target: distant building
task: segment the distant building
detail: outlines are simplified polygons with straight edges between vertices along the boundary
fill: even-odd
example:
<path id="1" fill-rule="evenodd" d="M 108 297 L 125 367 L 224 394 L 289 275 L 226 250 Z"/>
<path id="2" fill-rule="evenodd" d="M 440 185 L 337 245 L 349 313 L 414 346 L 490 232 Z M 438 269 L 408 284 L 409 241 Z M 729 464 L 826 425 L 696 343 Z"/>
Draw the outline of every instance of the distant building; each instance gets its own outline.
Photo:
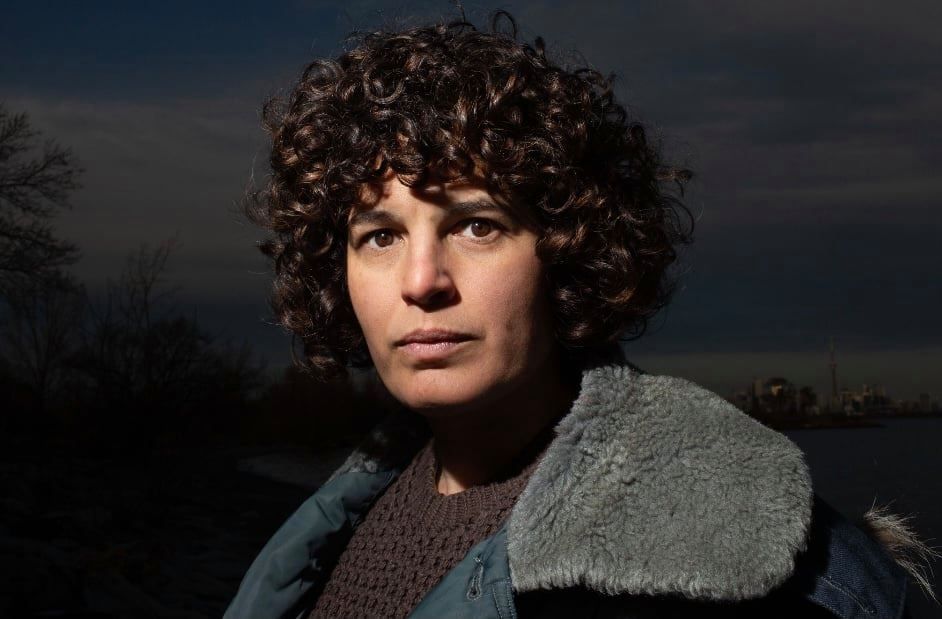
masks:
<path id="1" fill-rule="evenodd" d="M 918 403 L 919 401 L 918 411 L 922 413 L 928 413 L 932 412 L 932 405 L 931 398 L 929 393 L 920 393 Z"/>
<path id="2" fill-rule="evenodd" d="M 814 415 L 820 412 L 817 395 L 812 388 L 807 386 L 799 388 L 787 379 L 783 377 L 772 377 L 767 379 L 759 378 L 754 378 L 748 390 L 734 392 L 728 400 L 742 410 L 756 417 L 764 417 L 799 416 Z"/>
<path id="3" fill-rule="evenodd" d="M 798 397 L 799 401 L 799 411 L 808 414 L 820 414 L 820 409 L 818 405 L 818 397 L 813 388 L 808 386 L 803 386 L 799 391 Z"/>
<path id="4" fill-rule="evenodd" d="M 886 396 L 885 386 L 870 387 L 872 386 L 864 382 L 860 391 L 852 391 L 844 387 L 840 393 L 840 410 L 846 414 L 851 415 L 876 414 L 893 414 L 899 411 L 899 405 Z"/>

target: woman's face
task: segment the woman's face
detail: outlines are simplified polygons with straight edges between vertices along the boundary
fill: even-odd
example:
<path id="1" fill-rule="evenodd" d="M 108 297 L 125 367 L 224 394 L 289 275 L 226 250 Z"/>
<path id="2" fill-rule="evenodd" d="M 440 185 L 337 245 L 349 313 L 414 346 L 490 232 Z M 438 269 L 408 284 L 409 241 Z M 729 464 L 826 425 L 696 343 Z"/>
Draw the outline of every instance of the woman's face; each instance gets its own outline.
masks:
<path id="1" fill-rule="evenodd" d="M 350 216 L 346 269 L 350 298 L 373 361 L 384 384 L 399 401 L 417 411 L 429 413 L 474 409 L 499 400 L 504 395 L 539 381 L 555 345 L 549 304 L 544 286 L 543 267 L 535 254 L 536 233 L 517 220 L 478 184 L 449 184 L 410 188 L 390 174 Z"/>

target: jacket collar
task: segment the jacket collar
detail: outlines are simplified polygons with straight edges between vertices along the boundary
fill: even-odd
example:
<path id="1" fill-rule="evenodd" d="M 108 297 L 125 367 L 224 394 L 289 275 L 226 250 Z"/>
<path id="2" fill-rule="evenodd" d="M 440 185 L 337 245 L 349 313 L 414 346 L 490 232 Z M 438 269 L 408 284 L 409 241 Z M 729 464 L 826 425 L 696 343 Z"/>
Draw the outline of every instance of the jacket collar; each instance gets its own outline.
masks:
<path id="1" fill-rule="evenodd" d="M 764 595 L 792 575 L 796 555 L 804 549 L 811 519 L 813 496 L 811 477 L 802 453 L 787 437 L 760 424 L 713 393 L 681 378 L 646 375 L 616 356 L 597 357 L 585 363 L 580 393 L 570 412 L 557 424 L 556 433 L 507 521 L 509 566 L 515 591 L 582 586 L 610 594 L 680 594 L 693 599 L 738 600 Z M 415 413 L 399 410 L 382 423 L 331 478 L 353 471 L 376 472 L 403 468 L 428 436 L 427 424 Z"/>
<path id="2" fill-rule="evenodd" d="M 715 394 L 681 378 L 645 375 L 625 364 L 605 363 L 584 370 L 580 395 L 556 428 L 557 438 L 550 444 L 508 519 L 508 559 L 516 590 L 583 586 L 610 594 L 681 594 L 689 599 L 740 600 L 764 595 L 791 576 L 796 555 L 805 548 L 813 504 L 812 480 L 801 450 L 786 437 L 760 424 Z"/>

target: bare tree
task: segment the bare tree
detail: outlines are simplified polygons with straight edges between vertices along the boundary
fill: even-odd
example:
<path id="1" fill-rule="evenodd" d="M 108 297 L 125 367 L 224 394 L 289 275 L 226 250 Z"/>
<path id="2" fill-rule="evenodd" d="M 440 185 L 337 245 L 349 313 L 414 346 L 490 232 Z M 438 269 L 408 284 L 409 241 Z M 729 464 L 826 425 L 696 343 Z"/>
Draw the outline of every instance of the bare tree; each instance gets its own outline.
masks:
<path id="1" fill-rule="evenodd" d="M 179 243 L 176 239 L 168 239 L 152 249 L 145 243 L 128 256 L 125 268 L 117 281 L 109 281 L 103 302 L 91 307 L 83 363 L 84 369 L 93 375 L 100 390 L 108 391 L 119 399 L 136 400 L 171 383 L 173 373 L 185 374 L 206 339 L 194 323 L 179 316 L 171 316 L 172 307 L 168 302 L 177 289 L 165 286 L 164 275 L 169 255 Z"/>
<path id="2" fill-rule="evenodd" d="M 70 208 L 69 197 L 79 187 L 78 178 L 82 171 L 70 149 L 61 147 L 52 140 L 42 140 L 39 132 L 33 129 L 25 113 L 12 114 L 0 103 L 0 294 L 9 294 L 14 287 L 25 285 L 26 280 L 53 275 L 61 268 L 76 261 L 79 253 L 74 245 L 55 237 L 50 222 L 61 209 Z"/>
<path id="3" fill-rule="evenodd" d="M 93 391 L 99 394 L 104 405 L 120 409 L 131 404 L 140 416 L 142 427 L 148 422 L 142 412 L 149 410 L 158 414 L 155 418 L 163 422 L 203 400 L 223 397 L 223 391 L 243 397 L 259 383 L 261 370 L 253 364 L 248 349 L 238 350 L 216 344 L 214 337 L 205 331 L 195 319 L 181 314 L 172 299 L 177 288 L 168 286 L 164 275 L 169 255 L 179 244 L 176 239 L 170 239 L 153 248 L 143 245 L 129 257 L 124 272 L 116 282 L 110 282 L 103 302 L 90 306 L 90 318 L 82 351 L 76 361 L 79 368 L 91 379 Z"/>
<path id="4" fill-rule="evenodd" d="M 11 368 L 15 379 L 27 386 L 32 393 L 38 412 L 44 412 L 50 400 L 58 394 L 69 372 L 69 359 L 78 347 L 81 324 L 85 306 L 84 290 L 72 276 L 60 273 L 41 278 L 26 280 L 8 292 L 3 316 L 0 322 L 0 354 L 6 367 Z"/>

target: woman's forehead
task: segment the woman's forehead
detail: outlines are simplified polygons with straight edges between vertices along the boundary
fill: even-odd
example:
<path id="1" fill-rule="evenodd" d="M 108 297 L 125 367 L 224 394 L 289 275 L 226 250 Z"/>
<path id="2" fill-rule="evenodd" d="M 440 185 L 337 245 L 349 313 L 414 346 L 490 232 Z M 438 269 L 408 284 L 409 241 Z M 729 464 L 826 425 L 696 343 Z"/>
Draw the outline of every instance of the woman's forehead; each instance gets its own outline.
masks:
<path id="1" fill-rule="evenodd" d="M 407 205 L 411 202 L 418 201 L 435 205 L 445 208 L 460 202 L 488 202 L 495 206 L 506 207 L 507 203 L 501 196 L 489 193 L 482 179 L 474 179 L 458 181 L 444 181 L 433 178 L 421 185 L 409 186 L 402 182 L 395 173 L 379 181 L 364 184 L 361 188 L 358 202 L 352 207 L 350 216 L 380 207 L 393 209 Z"/>
<path id="2" fill-rule="evenodd" d="M 388 213 L 406 208 L 417 202 L 438 206 L 454 215 L 464 215 L 471 218 L 477 212 L 487 209 L 500 211 L 517 224 L 536 231 L 541 227 L 532 208 L 498 192 L 490 191 L 482 173 L 471 177 L 451 180 L 430 172 L 426 182 L 412 186 L 405 183 L 394 170 L 389 169 L 382 178 L 361 185 L 358 199 L 347 212 L 347 226 L 352 226 L 355 221 L 378 220 L 380 211 Z M 373 211 L 376 215 L 365 215 Z"/>
<path id="3" fill-rule="evenodd" d="M 352 230 L 358 226 L 400 224 L 413 213 L 419 212 L 436 218 L 466 219 L 485 214 L 503 214 L 512 222 L 518 220 L 507 207 L 501 205 L 485 191 L 475 188 L 465 188 L 426 193 L 419 188 L 412 188 L 401 186 L 384 195 L 378 200 L 372 202 L 368 205 L 359 205 L 351 210 L 348 217 L 348 228 Z"/>

